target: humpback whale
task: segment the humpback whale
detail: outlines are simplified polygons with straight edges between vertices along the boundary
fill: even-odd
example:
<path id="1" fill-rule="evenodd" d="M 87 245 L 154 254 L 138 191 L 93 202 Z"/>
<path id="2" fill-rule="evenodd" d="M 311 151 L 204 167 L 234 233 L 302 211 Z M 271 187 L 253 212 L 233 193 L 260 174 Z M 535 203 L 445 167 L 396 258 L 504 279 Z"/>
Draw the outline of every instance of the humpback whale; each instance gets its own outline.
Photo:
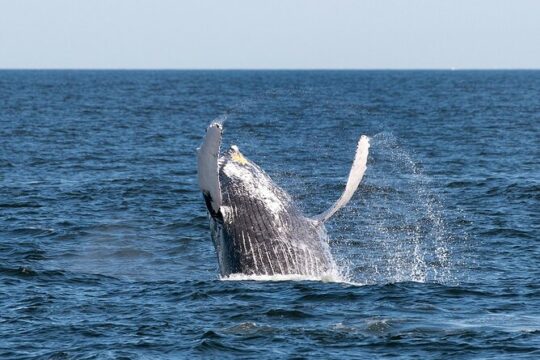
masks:
<path id="1" fill-rule="evenodd" d="M 359 139 L 354 160 L 343 194 L 328 210 L 312 218 L 305 216 L 294 203 L 290 195 L 282 189 L 257 165 L 241 153 L 237 146 L 233 145 L 226 153 L 220 154 L 223 124 L 218 122 L 212 122 L 208 127 L 202 144 L 197 152 L 198 180 L 210 219 L 211 236 L 217 255 L 220 274 L 224 277 L 234 274 L 257 275 L 303 275 L 320 277 L 336 268 L 329 248 L 324 223 L 351 199 L 365 172 L 369 146 L 369 138 L 363 135 Z"/>

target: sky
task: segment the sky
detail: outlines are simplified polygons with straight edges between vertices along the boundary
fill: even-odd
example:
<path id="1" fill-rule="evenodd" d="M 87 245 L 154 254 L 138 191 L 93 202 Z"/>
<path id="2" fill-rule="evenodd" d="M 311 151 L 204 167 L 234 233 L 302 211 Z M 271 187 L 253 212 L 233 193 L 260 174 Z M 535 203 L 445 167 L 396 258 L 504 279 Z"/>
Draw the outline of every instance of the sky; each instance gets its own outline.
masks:
<path id="1" fill-rule="evenodd" d="M 151 69 L 455 69 L 501 69 L 540 68 L 540 0 L 324 0 L 105 0 L 0 0 L 0 68 Z"/>

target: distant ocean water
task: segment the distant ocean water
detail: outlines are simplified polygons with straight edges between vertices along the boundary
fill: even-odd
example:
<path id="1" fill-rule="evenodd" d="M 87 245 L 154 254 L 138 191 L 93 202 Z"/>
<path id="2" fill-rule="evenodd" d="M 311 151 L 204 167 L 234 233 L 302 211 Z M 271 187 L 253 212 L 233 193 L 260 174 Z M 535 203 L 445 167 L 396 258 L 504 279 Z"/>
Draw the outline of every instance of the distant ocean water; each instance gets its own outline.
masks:
<path id="1" fill-rule="evenodd" d="M 319 358 L 323 359 L 372 358 L 540 358 L 540 71 L 0 71 L 0 359 Z M 219 117 L 225 120 L 225 146 L 236 144 L 296 199 L 305 213 L 313 215 L 324 211 L 341 194 L 360 134 L 372 137 L 367 173 L 352 202 L 327 225 L 332 252 L 342 271 L 341 279 L 310 280 L 277 278 L 260 281 L 240 276 L 225 281 L 219 278 L 204 205 L 196 180 L 195 153 L 209 121 Z"/>

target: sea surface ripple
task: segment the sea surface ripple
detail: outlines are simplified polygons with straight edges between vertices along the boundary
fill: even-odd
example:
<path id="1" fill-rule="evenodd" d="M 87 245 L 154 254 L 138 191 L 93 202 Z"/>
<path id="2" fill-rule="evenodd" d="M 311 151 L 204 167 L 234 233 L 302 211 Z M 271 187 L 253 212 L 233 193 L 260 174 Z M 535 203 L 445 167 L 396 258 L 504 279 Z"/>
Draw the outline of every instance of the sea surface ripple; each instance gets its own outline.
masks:
<path id="1" fill-rule="evenodd" d="M 540 71 L 0 71 L 0 359 L 33 359 L 310 358 L 332 359 L 383 358 L 540 358 Z M 220 280 L 203 202 L 196 180 L 195 149 L 199 146 L 207 124 L 217 117 L 225 121 L 225 146 L 235 144 L 292 195 L 308 216 L 322 212 L 335 201 L 343 189 L 359 135 L 372 137 L 367 174 L 349 206 L 328 222 L 329 243 L 342 272 L 340 277 L 327 279 L 234 277 Z"/>

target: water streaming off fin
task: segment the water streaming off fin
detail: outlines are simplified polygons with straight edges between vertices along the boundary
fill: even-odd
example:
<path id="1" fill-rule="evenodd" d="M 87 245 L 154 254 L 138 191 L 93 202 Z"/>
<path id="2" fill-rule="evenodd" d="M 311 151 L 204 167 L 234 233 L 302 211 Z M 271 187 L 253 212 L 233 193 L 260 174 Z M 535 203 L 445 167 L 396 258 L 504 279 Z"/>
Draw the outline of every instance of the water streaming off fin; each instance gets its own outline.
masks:
<path id="1" fill-rule="evenodd" d="M 349 279 L 363 283 L 380 283 L 409 281 L 422 282 L 455 283 L 462 276 L 456 273 L 457 269 L 456 265 L 463 261 L 461 247 L 465 246 L 467 235 L 462 229 L 449 229 L 446 221 L 447 211 L 444 207 L 443 198 L 433 190 L 433 179 L 423 173 L 421 164 L 415 161 L 411 151 L 399 144 L 399 139 L 390 133 L 379 133 L 372 137 L 372 149 L 367 178 L 361 188 L 356 201 L 347 208 L 332 229 L 336 241 L 332 242 L 338 261 L 345 270 Z"/>

